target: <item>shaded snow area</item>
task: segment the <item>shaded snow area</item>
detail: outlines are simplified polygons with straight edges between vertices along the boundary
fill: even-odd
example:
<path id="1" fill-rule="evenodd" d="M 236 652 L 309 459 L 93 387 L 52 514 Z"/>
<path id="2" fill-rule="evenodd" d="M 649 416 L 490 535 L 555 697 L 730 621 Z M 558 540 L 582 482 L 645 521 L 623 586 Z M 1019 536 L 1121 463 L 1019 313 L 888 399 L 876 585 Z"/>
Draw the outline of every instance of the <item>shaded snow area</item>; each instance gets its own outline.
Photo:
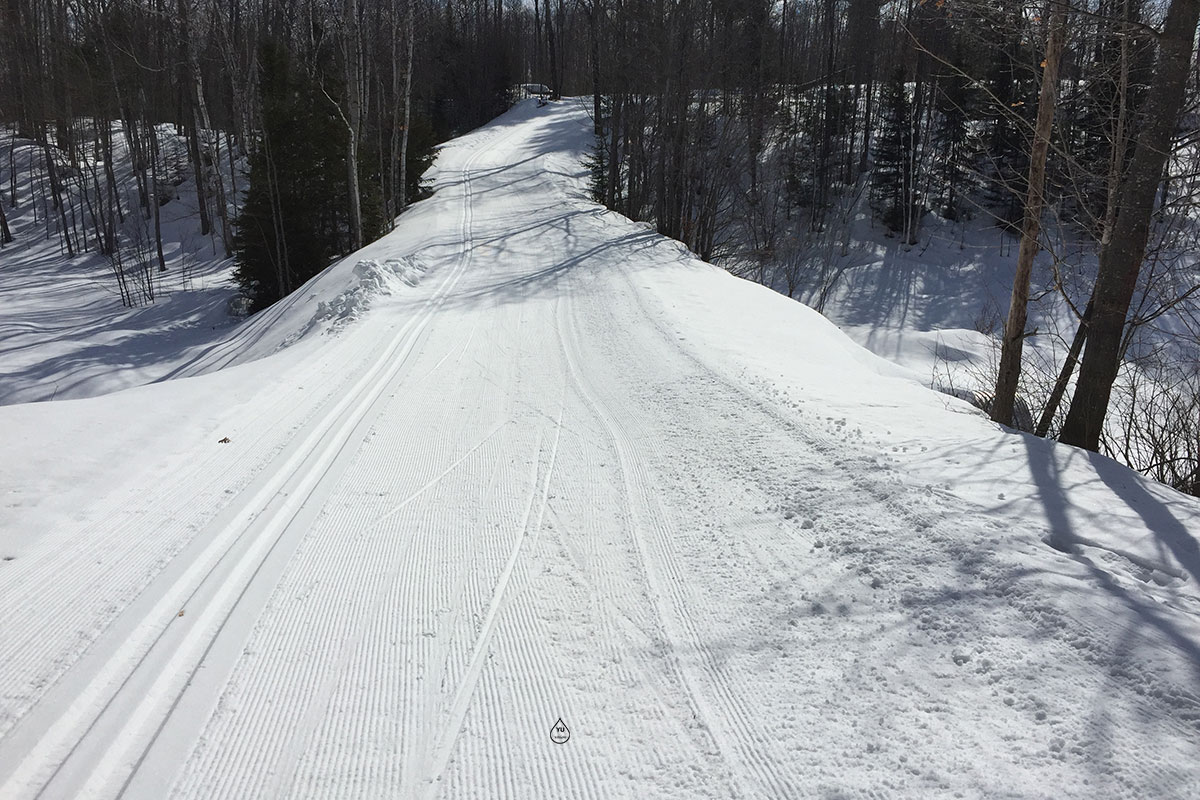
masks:
<path id="1" fill-rule="evenodd" d="M 682 246 L 587 201 L 580 160 L 592 137 L 585 108 L 567 100 L 539 108 L 531 101 L 444 148 L 431 175 L 435 193 L 405 213 L 395 231 L 328 269 L 291 298 L 183 352 L 127 354 L 133 373 L 157 382 L 98 397 L 0 407 L 0 798 L 132 798 L 1196 798 L 1200 793 L 1200 504 L 1100 457 L 999 428 L 962 400 L 924 388 L 923 377 L 864 350 L 814 310 L 694 259 Z M 52 376 L 4 353 L 5 393 L 38 392 Z"/>
<path id="2" fill-rule="evenodd" d="M 200 234 L 194 179 L 188 177 L 187 147 L 171 126 L 158 126 L 159 147 L 167 172 L 158 188 L 162 202 L 159 212 L 166 272 L 160 272 L 153 256 L 153 220 L 140 205 L 136 179 L 120 123 L 113 123 L 115 189 L 125 213 L 118 226 L 127 287 L 134 306 L 123 305 L 114 260 L 97 253 L 92 213 L 98 201 L 80 187 L 90 187 L 93 172 L 104 173 L 103 162 L 92 156 L 90 146 L 81 147 L 81 163 L 71 164 L 64 153 L 52 149 L 59 172 L 66 180 L 64 215 L 73 223 L 80 252 L 68 257 L 60 235 L 61 216 L 52 206 L 44 152 L 35 142 L 14 137 L 12 130 L 0 131 L 0 181 L 15 242 L 0 246 L 0 294 L 4 304 L 0 319 L 0 404 L 94 396 L 141 384 L 166 375 L 226 333 L 232 322 L 226 306 L 236 292 L 229 279 L 231 264 L 217 235 Z M 19 201 L 16 209 L 9 206 L 14 190 Z"/>
<path id="3" fill-rule="evenodd" d="M 0 140 L 0 183 L 8 200 L 13 167 L 18 175 L 19 208 L 7 210 L 16 241 L 0 247 L 0 292 L 5 308 L 0 317 L 0 405 L 91 397 L 153 382 L 201 374 L 262 358 L 313 334 L 336 333 L 363 314 L 377 295 L 394 293 L 416 285 L 426 266 L 410 255 L 383 255 L 378 259 L 345 258 L 268 311 L 246 321 L 230 313 L 239 292 L 232 279 L 233 261 L 227 258 L 218 234 L 200 235 L 194 180 L 178 176 L 176 185 L 166 184 L 160 212 L 167 272 L 159 272 L 156 262 L 139 271 L 129 266 L 128 282 L 145 289 L 133 307 L 123 306 L 112 261 L 92 250 L 67 258 L 59 238 L 57 217 L 50 212 L 48 181 L 41 149 L 34 142 L 2 136 Z M 118 124 L 114 124 L 115 159 L 118 187 L 130 212 L 123 223 L 130 238 L 145 237 L 151 223 L 139 209 L 134 176 Z M 157 128 L 161 147 L 187 162 L 181 139 L 166 125 Z M 82 214 L 87 203 L 67 192 Z"/>

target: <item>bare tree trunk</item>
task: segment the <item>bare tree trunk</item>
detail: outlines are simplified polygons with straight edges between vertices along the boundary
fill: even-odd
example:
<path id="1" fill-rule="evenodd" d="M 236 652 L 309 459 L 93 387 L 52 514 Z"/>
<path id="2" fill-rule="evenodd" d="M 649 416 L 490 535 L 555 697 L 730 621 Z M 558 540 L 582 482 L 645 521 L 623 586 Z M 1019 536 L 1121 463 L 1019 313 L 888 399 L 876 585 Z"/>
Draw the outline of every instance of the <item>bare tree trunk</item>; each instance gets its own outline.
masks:
<path id="1" fill-rule="evenodd" d="M 152 200 L 155 243 L 159 272 L 166 272 L 167 268 L 164 255 L 162 238 L 159 190 L 160 183 L 157 170 L 157 166 L 159 150 L 157 132 L 152 124 L 147 124 L 150 140 L 150 159 L 151 181 L 153 188 L 153 196 Z M 148 275 L 147 279 L 148 299 L 152 299 L 152 284 Z"/>
<path id="2" fill-rule="evenodd" d="M 872 119 L 874 92 L 875 50 L 870 47 L 862 47 L 858 55 L 856 70 L 860 70 L 865 82 L 864 90 L 863 133 L 859 155 L 858 168 L 859 173 L 866 171 L 869 159 L 872 130 Z M 877 35 L 879 27 L 879 4 L 870 0 L 856 0 L 855 5 L 864 5 L 864 33 L 872 38 Z M 858 41 L 867 40 L 863 35 Z"/>
<path id="3" fill-rule="evenodd" d="M 605 205 L 610 208 L 616 208 L 619 195 L 620 171 L 620 155 L 619 146 L 624 106 L 623 96 L 617 95 L 612 98 L 610 129 L 608 145 L 608 173 L 605 186 L 606 192 Z"/>
<path id="4" fill-rule="evenodd" d="M 18 193 L 17 172 L 15 159 L 17 134 L 15 126 L 10 137 L 9 159 L 10 179 L 10 189 L 8 202 L 11 208 L 16 209 L 18 206 Z M 0 202 L 4 202 L 1 198 Z"/>
<path id="5" fill-rule="evenodd" d="M 186 0 L 180 0 L 180 14 L 190 88 L 188 93 L 193 112 L 190 119 L 196 151 L 196 165 L 197 195 L 201 202 L 202 232 L 207 232 L 208 214 L 204 197 L 199 188 L 205 177 L 202 163 L 201 154 L 206 155 L 215 177 L 217 216 L 221 223 L 222 243 L 227 257 L 232 255 L 233 245 L 225 192 L 220 173 L 219 139 L 213 129 L 204 93 L 203 80 L 198 57 L 194 47 L 190 45 L 191 33 Z"/>
<path id="6" fill-rule="evenodd" d="M 107 184 L 106 189 L 109 197 L 110 213 L 115 212 L 118 221 L 124 224 L 124 214 L 117 189 L 117 181 L 113 164 L 114 158 L 112 130 L 112 121 L 106 121 L 102 131 L 104 170 Z"/>
<path id="7" fill-rule="evenodd" d="M 362 70 L 361 39 L 359 30 L 357 0 L 345 0 L 344 9 L 343 52 L 346 76 L 347 134 L 347 169 L 350 218 L 351 250 L 359 250 L 363 245 L 363 229 L 359 175 L 359 159 L 358 152 L 362 111 Z"/>
<path id="8" fill-rule="evenodd" d="M 0 201 L 0 244 L 7 244 L 13 242 L 14 238 L 11 232 L 4 209 L 4 204 Z"/>
<path id="9" fill-rule="evenodd" d="M 189 97 L 187 103 L 188 110 L 187 135 L 186 135 L 189 157 L 192 164 L 201 234 L 205 236 L 210 234 L 212 227 L 208 204 L 208 199 L 199 140 L 200 134 L 197 123 L 197 115 L 194 108 L 194 101 Z M 157 186 L 155 190 L 157 196 Z"/>
<path id="10" fill-rule="evenodd" d="M 1050 18 L 1037 116 L 1031 152 L 1022 233 L 1008 315 L 1003 335 L 1001 357 L 991 414 L 991 419 L 1005 425 L 1011 425 L 1020 374 L 1033 260 L 1039 249 L 1040 221 L 1044 206 L 1045 167 L 1054 118 L 1059 66 L 1065 39 L 1066 20 L 1064 7 L 1061 2 L 1055 2 Z"/>
<path id="11" fill-rule="evenodd" d="M 550 64 L 551 78 L 551 95 L 555 100 L 560 96 L 561 88 L 559 81 L 559 64 L 558 51 L 555 30 L 555 25 L 551 20 L 551 13 L 550 0 L 545 0 L 545 24 Z"/>
<path id="12" fill-rule="evenodd" d="M 1118 194 L 1120 189 L 1127 144 L 1126 117 L 1127 98 L 1130 68 L 1129 49 L 1129 25 L 1120 24 L 1118 28 L 1120 34 L 1120 61 L 1116 99 L 1116 115 L 1112 135 L 1107 183 L 1106 203 L 1101 242 L 1106 247 L 1110 241 L 1117 214 Z M 1128 14 L 1128 5 L 1123 6 L 1123 13 Z"/>
<path id="13" fill-rule="evenodd" d="M 600 16 L 602 12 L 600 5 L 600 0 L 593 0 L 590 4 L 586 6 L 586 11 L 589 28 L 591 68 L 591 74 L 593 93 L 593 132 L 596 137 L 603 137 L 604 127 L 602 117 L 602 102 L 600 68 Z"/>
<path id="14" fill-rule="evenodd" d="M 234 141 L 232 135 L 228 132 L 225 133 L 226 145 L 226 152 L 230 177 L 230 195 L 233 199 L 235 210 L 238 206 L 238 196 L 237 173 L 236 164 L 234 155 L 235 151 Z"/>
<path id="15" fill-rule="evenodd" d="M 533 64 L 534 76 L 539 80 L 544 77 L 542 73 L 542 37 L 541 6 L 539 0 L 534 0 L 534 43 Z"/>
<path id="16" fill-rule="evenodd" d="M 1035 435 L 1042 437 L 1046 436 L 1060 405 L 1087 337 L 1087 331 L 1093 308 L 1093 304 L 1090 299 L 1078 326 L 1067 356 L 1035 430 Z"/>
<path id="17" fill-rule="evenodd" d="M 400 141 L 403 132 L 400 129 L 403 124 L 394 110 L 388 138 L 388 155 L 384 196 L 385 213 L 389 230 L 394 226 L 394 220 L 400 209 L 399 191 L 398 183 L 399 179 Z M 401 72 L 399 48 L 399 40 L 400 24 L 397 0 L 390 0 L 389 17 L 391 31 L 390 42 L 390 101 L 393 109 L 400 103 L 401 91 Z"/>
<path id="18" fill-rule="evenodd" d="M 416 0 L 407 0 L 406 19 L 406 59 L 404 93 L 404 119 L 401 140 L 399 178 L 399 211 L 403 211 L 407 207 L 409 200 L 407 193 L 407 161 L 409 137 L 411 122 L 411 95 L 413 59 L 413 43 L 415 32 L 413 4 Z"/>
<path id="19" fill-rule="evenodd" d="M 52 198 L 52 208 L 59 212 L 62 235 L 68 255 L 73 257 L 75 255 L 70 226 L 66 216 L 66 208 L 62 198 L 63 188 L 58 173 L 49 141 L 49 136 L 43 123 L 41 131 L 42 146 Z"/>
<path id="20" fill-rule="evenodd" d="M 1113 384 L 1120 366 L 1122 333 L 1144 257 L 1155 198 L 1184 100 L 1197 23 L 1200 18 L 1200 0 L 1172 0 L 1159 41 L 1157 59 L 1144 107 L 1141 130 L 1121 193 L 1112 238 L 1102 250 L 1094 295 L 1094 308 L 1077 386 L 1059 439 L 1064 442 L 1094 451 L 1098 450 Z"/>

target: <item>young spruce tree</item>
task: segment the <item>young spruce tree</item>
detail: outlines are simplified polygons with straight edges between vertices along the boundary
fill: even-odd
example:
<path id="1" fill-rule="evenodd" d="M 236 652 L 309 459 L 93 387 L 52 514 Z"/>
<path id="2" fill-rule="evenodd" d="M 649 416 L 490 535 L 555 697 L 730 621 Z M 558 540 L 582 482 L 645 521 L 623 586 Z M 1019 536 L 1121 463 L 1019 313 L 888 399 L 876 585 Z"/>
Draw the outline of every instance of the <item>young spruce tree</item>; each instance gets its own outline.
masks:
<path id="1" fill-rule="evenodd" d="M 261 48 L 260 57 L 263 127 L 251 153 L 249 187 L 238 221 L 235 242 L 235 279 L 252 302 L 252 310 L 259 310 L 282 298 L 325 267 L 342 250 L 346 232 L 348 199 L 345 175 L 345 126 L 337 119 L 336 110 L 313 81 L 293 64 L 285 48 L 270 42 Z"/>
<path id="2" fill-rule="evenodd" d="M 892 231 L 900 233 L 903 241 L 911 244 L 915 235 L 920 209 L 916 199 L 914 166 L 915 160 L 916 134 L 912 111 L 902 68 L 897 68 L 890 79 L 881 88 L 881 119 L 874 152 L 874 166 L 872 174 L 872 197 L 875 208 L 884 224 Z"/>

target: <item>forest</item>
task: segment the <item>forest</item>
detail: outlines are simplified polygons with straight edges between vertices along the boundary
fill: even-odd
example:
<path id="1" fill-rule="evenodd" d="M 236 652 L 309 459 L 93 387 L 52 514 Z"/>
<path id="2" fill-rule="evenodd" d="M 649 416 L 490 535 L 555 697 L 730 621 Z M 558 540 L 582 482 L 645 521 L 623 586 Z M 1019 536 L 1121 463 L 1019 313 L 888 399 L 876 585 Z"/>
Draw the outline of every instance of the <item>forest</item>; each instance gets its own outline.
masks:
<path id="1" fill-rule="evenodd" d="M 523 95 L 522 85 L 544 85 L 549 98 L 582 97 L 592 111 L 594 146 L 587 162 L 593 199 L 684 244 L 700 257 L 794 297 L 816 281 L 819 305 L 834 287 L 832 256 L 855 246 L 855 221 L 865 218 L 898 247 L 919 250 L 930 226 L 990 225 L 1011 239 L 1015 274 L 1010 305 L 989 328 L 998 353 L 984 405 L 994 420 L 1111 456 L 1183 491 L 1200 495 L 1200 227 L 1200 74 L 1194 48 L 1200 0 L 532 0 L 5 0 L 0 18 L 0 137 L 32 143 L 47 180 L 22 180 L 14 163 L 0 192 L 0 238 L 12 238 L 4 213 L 35 202 L 65 256 L 92 249 L 108 257 L 129 304 L 153 301 L 153 272 L 167 270 L 158 213 L 177 186 L 194 189 L 203 233 L 236 262 L 236 278 L 252 311 L 268 306 L 347 253 L 380 236 L 423 191 L 419 175 L 431 164 L 437 144 L 490 120 Z M 1052 359 L 1028 357 L 1030 292 L 1053 293 L 1073 317 L 1072 329 L 1057 334 Z M 113 169 L 116 149 L 129 154 L 136 191 L 122 192 Z"/>

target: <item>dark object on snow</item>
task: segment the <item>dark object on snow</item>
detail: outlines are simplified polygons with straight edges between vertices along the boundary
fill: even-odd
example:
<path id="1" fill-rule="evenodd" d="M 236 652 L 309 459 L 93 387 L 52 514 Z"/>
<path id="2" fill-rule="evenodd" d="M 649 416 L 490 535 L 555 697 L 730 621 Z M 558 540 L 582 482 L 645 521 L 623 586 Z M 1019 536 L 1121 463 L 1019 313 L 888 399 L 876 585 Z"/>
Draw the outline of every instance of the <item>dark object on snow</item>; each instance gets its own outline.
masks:
<path id="1" fill-rule="evenodd" d="M 219 440 L 218 439 L 218 443 L 230 443 L 231 439 L 229 437 L 225 437 Z"/>

